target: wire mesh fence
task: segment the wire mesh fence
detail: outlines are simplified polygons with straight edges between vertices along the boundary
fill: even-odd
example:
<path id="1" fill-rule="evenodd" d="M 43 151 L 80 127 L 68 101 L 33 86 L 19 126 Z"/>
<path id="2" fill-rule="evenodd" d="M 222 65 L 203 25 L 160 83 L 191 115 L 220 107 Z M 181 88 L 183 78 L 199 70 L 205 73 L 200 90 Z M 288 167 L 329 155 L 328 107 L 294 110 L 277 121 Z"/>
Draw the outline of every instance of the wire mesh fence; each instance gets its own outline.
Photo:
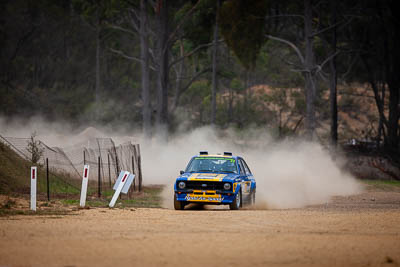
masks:
<path id="1" fill-rule="evenodd" d="M 48 173 L 51 177 L 51 182 L 57 182 L 57 189 L 65 187 L 60 193 L 50 189 L 53 193 L 59 193 L 72 194 L 80 191 L 80 184 L 84 165 L 90 165 L 89 180 L 89 193 L 100 196 L 104 190 L 111 189 L 118 175 L 121 170 L 129 171 L 137 175 L 134 184 L 128 195 L 131 196 L 133 191 L 142 191 L 142 177 L 140 147 L 139 144 L 134 144 L 130 142 L 124 143 L 117 146 L 111 138 L 90 138 L 85 142 L 79 143 L 66 148 L 52 147 L 47 146 L 44 142 L 37 140 L 36 144 L 39 155 L 37 165 L 42 166 L 44 170 L 48 169 Z M 31 138 L 4 137 L 0 135 L 0 141 L 6 144 L 20 156 L 31 162 L 33 158 L 31 146 L 33 141 Z"/>

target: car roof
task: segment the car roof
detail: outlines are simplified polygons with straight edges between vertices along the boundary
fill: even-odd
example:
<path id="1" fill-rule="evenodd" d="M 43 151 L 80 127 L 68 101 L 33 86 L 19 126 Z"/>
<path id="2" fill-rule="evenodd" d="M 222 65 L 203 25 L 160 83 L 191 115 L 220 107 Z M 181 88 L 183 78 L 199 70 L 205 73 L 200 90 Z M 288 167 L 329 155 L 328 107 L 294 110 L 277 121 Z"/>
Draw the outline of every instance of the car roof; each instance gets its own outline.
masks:
<path id="1" fill-rule="evenodd" d="M 217 157 L 222 158 L 231 158 L 236 159 L 239 157 L 237 156 L 229 155 L 215 154 L 199 155 L 201 154 L 194 156 L 194 158 L 197 157 L 207 158 L 208 157 L 213 158 Z"/>

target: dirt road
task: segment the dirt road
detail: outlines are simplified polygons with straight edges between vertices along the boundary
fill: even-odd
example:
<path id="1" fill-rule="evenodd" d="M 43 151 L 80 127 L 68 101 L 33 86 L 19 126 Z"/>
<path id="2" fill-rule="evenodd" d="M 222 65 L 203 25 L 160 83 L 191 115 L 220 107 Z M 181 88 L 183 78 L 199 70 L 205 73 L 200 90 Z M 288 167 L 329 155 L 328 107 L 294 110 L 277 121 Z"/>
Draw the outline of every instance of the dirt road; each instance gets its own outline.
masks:
<path id="1" fill-rule="evenodd" d="M 247 266 L 400 266 L 400 192 L 370 191 L 357 196 L 335 198 L 332 203 L 300 209 L 280 210 L 249 210 L 233 211 L 217 209 L 213 210 L 192 210 L 178 211 L 163 209 L 109 209 L 101 208 L 76 211 L 73 215 L 59 216 L 17 216 L 0 218 L 0 266 Z"/>

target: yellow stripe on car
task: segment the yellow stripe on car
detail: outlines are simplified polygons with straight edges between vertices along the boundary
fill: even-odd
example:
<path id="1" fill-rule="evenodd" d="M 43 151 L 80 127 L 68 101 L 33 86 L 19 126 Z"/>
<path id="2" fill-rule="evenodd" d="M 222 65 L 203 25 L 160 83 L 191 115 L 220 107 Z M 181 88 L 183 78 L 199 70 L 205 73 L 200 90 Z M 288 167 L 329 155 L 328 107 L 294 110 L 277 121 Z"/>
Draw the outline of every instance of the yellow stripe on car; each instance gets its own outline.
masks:
<path id="1" fill-rule="evenodd" d="M 189 182 L 190 181 L 192 180 L 201 181 L 222 181 L 222 179 L 226 176 L 228 175 L 224 174 L 220 174 L 210 173 L 205 174 L 201 173 L 195 173 L 188 177 Z"/>

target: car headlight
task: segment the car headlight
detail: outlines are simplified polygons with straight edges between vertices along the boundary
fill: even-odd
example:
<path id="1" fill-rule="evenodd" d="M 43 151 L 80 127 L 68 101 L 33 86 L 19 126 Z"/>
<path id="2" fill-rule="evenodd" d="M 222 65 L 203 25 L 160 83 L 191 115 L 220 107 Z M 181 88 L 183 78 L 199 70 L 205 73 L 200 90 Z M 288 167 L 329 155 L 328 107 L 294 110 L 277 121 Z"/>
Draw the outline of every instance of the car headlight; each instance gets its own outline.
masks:
<path id="1" fill-rule="evenodd" d="M 182 182 L 179 182 L 178 186 L 180 189 L 184 189 L 186 186 L 185 182 L 181 181 Z"/>
<path id="2" fill-rule="evenodd" d="M 226 190 L 230 190 L 231 188 L 231 184 L 229 183 L 225 183 L 224 186 L 225 191 Z"/>

